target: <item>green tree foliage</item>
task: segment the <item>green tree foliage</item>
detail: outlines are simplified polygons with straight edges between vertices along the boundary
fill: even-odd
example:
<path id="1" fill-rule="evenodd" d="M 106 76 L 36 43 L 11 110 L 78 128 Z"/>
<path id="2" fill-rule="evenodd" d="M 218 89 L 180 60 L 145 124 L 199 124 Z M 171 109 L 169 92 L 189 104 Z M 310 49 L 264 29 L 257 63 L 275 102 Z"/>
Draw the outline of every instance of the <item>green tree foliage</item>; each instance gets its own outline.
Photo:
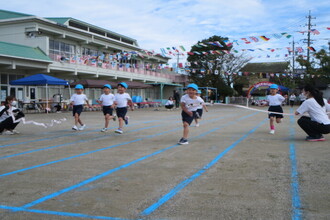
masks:
<path id="1" fill-rule="evenodd" d="M 191 64 L 190 80 L 194 82 L 200 86 L 205 87 L 213 87 L 218 89 L 218 93 L 224 96 L 229 96 L 233 95 L 235 91 L 233 88 L 236 88 L 241 91 L 244 83 L 244 79 L 242 82 L 242 76 L 237 75 L 237 73 L 249 60 L 241 55 L 237 55 L 237 56 L 232 53 L 227 53 L 232 50 L 232 46 L 225 43 L 224 40 L 228 40 L 228 38 L 224 38 L 220 36 L 213 36 L 209 38 L 199 41 L 196 45 L 192 46 L 191 52 L 197 52 L 201 55 L 196 54 L 187 56 L 189 57 L 187 59 Z M 218 42 L 222 45 L 220 47 L 216 45 L 209 44 L 209 42 Z M 206 46 L 200 46 L 200 42 L 201 43 Z M 213 53 L 209 51 L 218 51 Z M 207 52 L 207 54 L 203 54 L 203 52 Z"/>
<path id="2" fill-rule="evenodd" d="M 302 83 L 317 84 L 317 82 L 322 82 L 328 84 L 330 83 L 330 57 L 326 52 L 326 51 L 322 49 L 318 52 L 316 52 L 311 60 L 312 61 L 309 61 L 302 56 L 299 56 L 296 60 L 299 64 L 307 70 L 306 74 L 302 80 L 301 84 Z"/>

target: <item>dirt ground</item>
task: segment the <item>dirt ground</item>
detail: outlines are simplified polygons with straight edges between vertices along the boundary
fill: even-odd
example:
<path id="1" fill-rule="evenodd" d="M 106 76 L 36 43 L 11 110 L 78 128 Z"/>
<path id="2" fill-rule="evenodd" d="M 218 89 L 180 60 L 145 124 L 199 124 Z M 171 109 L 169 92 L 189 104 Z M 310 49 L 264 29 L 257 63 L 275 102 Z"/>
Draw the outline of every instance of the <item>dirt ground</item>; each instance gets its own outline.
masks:
<path id="1" fill-rule="evenodd" d="M 0 135 L 0 219 L 6 220 L 83 219 L 240 219 L 330 219 L 330 135 L 325 136 L 328 140 L 324 142 L 311 143 L 304 141 L 306 135 L 296 124 L 297 117 L 285 116 L 283 123 L 276 125 L 276 135 L 269 134 L 269 124 L 266 113 L 225 106 L 209 106 L 209 112 L 204 114 L 199 127 L 190 126 L 189 145 L 176 144 L 182 135 L 182 127 L 180 110 L 171 111 L 148 109 L 139 109 L 133 112 L 129 112 L 130 120 L 122 135 L 113 133 L 119 122 L 110 122 L 110 130 L 106 133 L 99 132 L 104 123 L 102 112 L 82 112 L 82 120 L 88 125 L 84 131 L 71 131 L 73 120 L 71 113 L 47 114 L 28 114 L 26 119 L 41 122 L 48 122 L 52 119 L 68 118 L 66 122 L 48 128 L 20 124 L 17 128 L 22 134 L 9 136 Z M 284 107 L 285 112 L 290 113 L 290 107 Z"/>

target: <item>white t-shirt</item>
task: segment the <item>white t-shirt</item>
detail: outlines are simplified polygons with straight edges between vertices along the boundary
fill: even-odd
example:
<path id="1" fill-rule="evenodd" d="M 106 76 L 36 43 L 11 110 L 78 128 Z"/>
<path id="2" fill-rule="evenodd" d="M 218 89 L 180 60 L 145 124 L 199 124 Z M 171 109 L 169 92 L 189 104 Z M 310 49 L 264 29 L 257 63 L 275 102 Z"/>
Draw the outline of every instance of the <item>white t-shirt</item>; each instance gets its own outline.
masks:
<path id="1" fill-rule="evenodd" d="M 129 100 L 132 100 L 129 94 L 127 93 L 119 94 L 118 92 L 115 96 L 114 102 L 115 101 L 117 103 L 117 107 L 121 108 L 126 107 L 127 107 L 127 104 Z"/>
<path id="2" fill-rule="evenodd" d="M 99 101 L 102 101 L 102 105 L 105 106 L 109 106 L 113 105 L 115 97 L 114 95 L 110 93 L 111 94 L 106 95 L 108 94 L 102 94 L 99 99 Z"/>
<path id="3" fill-rule="evenodd" d="M 188 94 L 186 94 L 182 96 L 180 101 L 181 103 L 185 103 L 185 105 L 188 111 L 195 111 L 199 108 L 198 107 L 203 105 L 204 104 L 204 100 L 201 98 L 197 96 L 196 99 L 191 99 Z"/>
<path id="4" fill-rule="evenodd" d="M 6 111 L 0 116 L 0 122 L 4 121 L 5 120 L 10 117 L 12 116 L 10 115 L 13 110 L 18 109 L 12 106 L 11 108 L 10 108 Z M 4 106 L 0 106 L 0 112 L 6 107 Z M 8 111 L 8 115 L 7 113 Z"/>
<path id="5" fill-rule="evenodd" d="M 88 100 L 85 94 L 73 94 L 70 99 L 71 103 L 72 101 L 74 102 L 73 105 L 83 105 L 85 102 L 86 101 Z"/>
<path id="6" fill-rule="evenodd" d="M 314 98 L 309 98 L 301 104 L 301 105 L 297 110 L 297 112 L 300 114 L 304 114 L 306 111 L 310 116 L 312 121 L 315 121 L 319 123 L 327 125 L 330 124 L 330 120 L 326 112 L 329 111 L 330 111 L 330 103 L 329 105 L 325 99 L 324 100 L 325 106 L 321 107 Z"/>
<path id="7" fill-rule="evenodd" d="M 166 106 L 170 105 L 174 105 L 174 104 L 173 100 L 167 100 L 166 105 L 165 103 Z"/>
<path id="8" fill-rule="evenodd" d="M 205 101 L 200 97 L 198 97 L 202 100 L 203 100 L 203 104 L 199 105 L 197 108 L 198 109 L 203 109 L 203 105 L 205 104 Z"/>
<path id="9" fill-rule="evenodd" d="M 286 99 L 282 96 L 283 95 L 277 94 L 275 95 L 268 95 L 267 98 L 268 103 L 269 101 L 269 106 L 276 106 L 280 105 L 281 106 L 283 101 Z"/>
<path id="10" fill-rule="evenodd" d="M 291 95 L 289 99 L 291 101 L 295 101 L 296 97 L 295 95 Z"/>
<path id="11" fill-rule="evenodd" d="M 299 96 L 300 101 L 305 101 L 306 99 L 306 97 L 302 92 Z"/>

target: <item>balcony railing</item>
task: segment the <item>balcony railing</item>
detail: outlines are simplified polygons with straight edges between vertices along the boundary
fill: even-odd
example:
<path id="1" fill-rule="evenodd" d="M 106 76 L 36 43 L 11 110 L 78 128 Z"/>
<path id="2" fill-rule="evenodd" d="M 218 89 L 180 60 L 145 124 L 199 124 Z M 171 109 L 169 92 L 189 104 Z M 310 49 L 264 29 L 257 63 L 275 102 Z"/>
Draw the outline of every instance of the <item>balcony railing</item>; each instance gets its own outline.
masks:
<path id="1" fill-rule="evenodd" d="M 120 71 L 139 74 L 149 76 L 153 76 L 159 78 L 164 78 L 169 80 L 172 82 L 185 82 L 187 79 L 187 77 L 179 75 L 180 74 L 170 74 L 157 72 L 163 70 L 161 69 L 142 68 L 132 64 L 128 63 L 108 62 L 104 62 L 101 60 L 92 59 L 86 56 L 87 57 L 76 57 L 66 58 L 60 55 L 54 54 L 49 54 L 49 57 L 54 61 L 62 63 L 74 64 L 79 65 L 105 69 L 112 70 Z"/>

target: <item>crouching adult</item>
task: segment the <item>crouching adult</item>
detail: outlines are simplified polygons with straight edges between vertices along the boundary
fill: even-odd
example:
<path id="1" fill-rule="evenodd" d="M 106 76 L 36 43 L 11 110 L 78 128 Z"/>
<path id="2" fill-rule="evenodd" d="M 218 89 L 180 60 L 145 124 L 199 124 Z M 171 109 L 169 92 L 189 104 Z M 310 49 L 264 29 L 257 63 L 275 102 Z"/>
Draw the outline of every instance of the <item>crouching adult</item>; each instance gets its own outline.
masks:
<path id="1" fill-rule="evenodd" d="M 304 87 L 303 92 L 307 98 L 295 112 L 296 115 L 301 115 L 307 112 L 311 117 L 303 116 L 297 121 L 299 125 L 307 134 L 306 141 L 324 141 L 325 139 L 323 135 L 330 133 L 330 120 L 327 114 L 327 111 L 330 111 L 330 106 L 325 99 L 323 99 L 322 93 L 314 87 L 308 85 Z"/>
<path id="2" fill-rule="evenodd" d="M 13 96 L 7 96 L 4 105 L 0 107 L 0 134 L 7 134 L 9 135 L 18 134 L 19 132 L 15 130 L 16 127 L 19 123 L 18 119 L 24 117 L 24 113 L 17 108 L 16 109 L 17 102 Z"/>

